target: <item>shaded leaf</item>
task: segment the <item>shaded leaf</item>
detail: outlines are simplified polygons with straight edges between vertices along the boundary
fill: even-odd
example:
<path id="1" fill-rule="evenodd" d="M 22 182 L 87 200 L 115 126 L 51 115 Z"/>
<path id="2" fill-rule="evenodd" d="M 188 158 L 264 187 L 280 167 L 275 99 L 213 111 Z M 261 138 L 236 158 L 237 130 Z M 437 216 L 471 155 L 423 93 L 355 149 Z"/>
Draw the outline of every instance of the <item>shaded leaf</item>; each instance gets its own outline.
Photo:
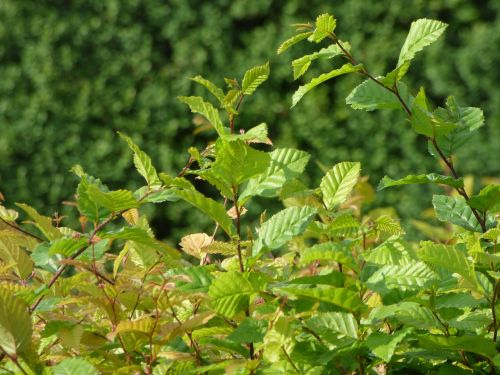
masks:
<path id="1" fill-rule="evenodd" d="M 35 209 L 23 203 L 16 203 L 16 205 L 25 211 L 28 216 L 32 219 L 37 227 L 44 235 L 47 239 L 52 240 L 63 237 L 63 235 L 57 228 L 52 225 L 52 218 L 40 215 Z"/>
<path id="2" fill-rule="evenodd" d="M 434 195 L 432 201 L 436 215 L 439 220 L 451 223 L 462 227 L 470 231 L 482 232 L 480 225 L 467 203 L 463 197 L 453 197 L 442 195 Z"/>
<path id="3" fill-rule="evenodd" d="M 331 303 L 348 311 L 353 312 L 364 310 L 366 306 L 362 302 L 358 294 L 346 288 L 337 288 L 330 286 L 318 286 L 314 288 L 300 288 L 286 287 L 278 288 L 278 290 L 290 295 Z"/>

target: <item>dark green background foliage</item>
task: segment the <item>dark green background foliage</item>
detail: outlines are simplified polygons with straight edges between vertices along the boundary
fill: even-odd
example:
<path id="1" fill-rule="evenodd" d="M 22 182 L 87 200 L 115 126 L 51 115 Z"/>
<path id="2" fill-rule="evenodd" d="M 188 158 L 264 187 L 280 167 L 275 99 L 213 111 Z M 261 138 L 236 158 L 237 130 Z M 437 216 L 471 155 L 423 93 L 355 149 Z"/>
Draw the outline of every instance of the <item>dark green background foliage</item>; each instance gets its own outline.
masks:
<path id="1" fill-rule="evenodd" d="M 450 24 L 444 38 L 420 55 L 413 64 L 406 79 L 415 94 L 420 85 L 430 87 L 428 95 L 440 105 L 447 94 L 453 93 L 462 105 L 483 107 L 487 124 L 460 155 L 457 164 L 460 174 L 498 175 L 500 168 L 498 155 L 500 134 L 500 49 L 500 4 L 497 0 L 483 1 L 453 0 L 412 1 L 236 0 L 113 0 L 35 1 L 3 0 L 0 5 L 0 189 L 10 204 L 16 201 L 26 201 L 45 213 L 60 209 L 62 200 L 71 200 L 78 180 L 67 170 L 78 162 L 88 173 L 102 178 L 111 188 L 139 186 L 140 176 L 133 170 L 128 149 L 115 133 L 119 130 L 131 136 L 152 158 L 158 169 L 173 173 L 180 170 L 189 157 L 184 151 L 193 143 L 201 145 L 212 135 L 204 132 L 193 139 L 192 116 L 176 96 L 202 93 L 188 78 L 200 74 L 222 86 L 222 77 L 240 77 L 246 69 L 271 60 L 271 76 L 264 89 L 247 101 L 238 126 L 245 128 L 267 121 L 275 144 L 308 150 L 316 161 L 328 166 L 342 160 L 362 161 L 363 171 L 375 185 L 384 174 L 399 178 L 409 173 L 440 172 L 439 167 L 427 154 L 425 141 L 414 134 L 402 113 L 391 111 L 369 114 L 352 110 L 344 104 L 345 95 L 362 79 L 343 78 L 328 82 L 309 94 L 294 110 L 290 111 L 291 96 L 298 84 L 292 81 L 291 60 L 306 52 L 307 44 L 292 49 L 279 58 L 275 53 L 278 43 L 292 34 L 291 23 L 311 21 L 322 12 L 332 12 L 341 20 L 336 32 L 341 39 L 350 39 L 353 54 L 376 75 L 383 75 L 392 68 L 411 21 L 423 17 L 440 19 Z M 422 209 L 430 206 L 430 194 L 419 194 L 429 187 L 414 187 L 378 193 L 377 205 L 395 205 L 403 217 L 417 217 Z M 171 211 L 156 211 L 154 223 L 161 237 L 194 221 L 178 203 Z M 329 61 L 314 65 L 306 79 L 329 69 Z M 311 182 L 317 183 L 322 171 L 312 162 L 308 169 Z"/>

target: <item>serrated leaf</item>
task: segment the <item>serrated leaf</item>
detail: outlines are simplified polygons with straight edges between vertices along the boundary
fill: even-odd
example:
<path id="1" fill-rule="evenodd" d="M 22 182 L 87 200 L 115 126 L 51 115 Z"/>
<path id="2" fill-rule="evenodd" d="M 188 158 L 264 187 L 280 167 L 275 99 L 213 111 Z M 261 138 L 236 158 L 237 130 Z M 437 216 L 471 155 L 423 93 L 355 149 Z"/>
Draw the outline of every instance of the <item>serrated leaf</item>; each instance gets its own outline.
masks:
<path id="1" fill-rule="evenodd" d="M 352 314 L 343 312 L 330 312 L 326 313 L 320 313 L 314 316 L 307 321 L 306 325 L 321 336 L 327 331 L 332 331 L 357 340 L 358 338 L 358 325 L 356 319 Z"/>
<path id="2" fill-rule="evenodd" d="M 110 190 L 100 180 L 86 174 L 80 166 L 77 165 L 72 168 L 73 172 L 78 175 L 81 179 L 76 192 L 78 209 L 81 215 L 85 216 L 92 222 L 96 222 L 108 216 L 109 215 L 109 211 L 105 209 L 100 209 L 98 205 L 91 199 L 87 191 L 90 185 L 96 185 L 101 191 L 106 192 Z"/>
<path id="3" fill-rule="evenodd" d="M 430 286 L 433 282 L 439 280 L 438 275 L 434 272 L 423 262 L 414 262 L 403 265 L 386 265 L 378 270 L 366 281 L 366 285 L 376 291 L 376 286 L 378 283 L 382 283 L 384 288 L 406 290 L 420 290 L 425 289 Z"/>
<path id="4" fill-rule="evenodd" d="M 345 53 L 337 44 L 333 44 L 328 47 L 320 50 L 320 51 L 307 55 L 303 56 L 300 58 L 293 60 L 292 65 L 295 80 L 304 74 L 308 69 L 312 61 L 317 59 L 322 58 L 330 59 Z M 344 50 L 349 51 L 350 49 L 350 45 L 347 41 L 342 43 Z"/>
<path id="5" fill-rule="evenodd" d="M 368 79 L 353 89 L 346 99 L 346 104 L 350 105 L 353 109 L 362 109 L 368 111 L 379 109 L 403 109 L 402 103 L 398 99 L 396 95 L 390 92 L 385 88 L 370 79 Z M 410 99 L 410 95 L 405 84 L 399 82 L 398 87 L 401 96 L 406 103 L 408 103 Z"/>
<path id="6" fill-rule="evenodd" d="M 400 53 L 397 65 L 399 67 L 404 63 L 413 59 L 416 53 L 420 51 L 425 47 L 431 44 L 437 40 L 445 30 L 447 28 L 447 24 L 436 20 L 424 19 L 419 19 L 419 20 L 412 22 L 409 33 L 404 43 Z"/>
<path id="7" fill-rule="evenodd" d="M 47 239 L 52 240 L 63 237 L 63 235 L 57 228 L 52 225 L 52 218 L 40 215 L 35 209 L 26 204 L 22 203 L 16 203 L 16 207 L 17 206 L 25 211 L 28 216 L 32 219 L 37 227 L 44 235 Z"/>
<path id="8" fill-rule="evenodd" d="M 211 104 L 203 100 L 203 98 L 195 96 L 186 97 L 182 96 L 177 98 L 182 102 L 188 105 L 193 113 L 198 113 L 205 117 L 212 125 L 220 136 L 224 135 L 225 133 L 222 122 L 220 118 L 218 110 Z"/>
<path id="9" fill-rule="evenodd" d="M 432 201 L 437 218 L 442 221 L 449 222 L 462 227 L 470 231 L 482 232 L 481 227 L 477 219 L 463 197 L 453 197 L 442 195 L 434 195 Z"/>
<path id="10" fill-rule="evenodd" d="M 462 178 L 456 179 L 452 177 L 448 176 L 441 175 L 433 173 L 428 174 L 414 175 L 409 175 L 401 179 L 395 180 L 391 179 L 390 177 L 386 176 L 381 180 L 376 190 L 381 190 L 388 187 L 401 185 L 414 184 L 440 184 L 450 186 L 456 188 L 464 188 L 464 182 Z"/>
<path id="11" fill-rule="evenodd" d="M 268 62 L 263 65 L 254 67 L 246 72 L 242 81 L 242 95 L 250 95 L 254 93 L 257 87 L 267 80 L 270 72 L 269 64 Z"/>
<path id="12" fill-rule="evenodd" d="M 449 337 L 426 334 L 418 336 L 419 345 L 422 347 L 437 350 L 461 350 L 484 355 L 492 359 L 497 353 L 494 342 L 489 339 L 479 336 L 474 335 L 474 336 L 467 335 L 459 337 Z"/>
<path id="13" fill-rule="evenodd" d="M 360 171 L 360 163 L 356 162 L 342 162 L 337 164 L 330 170 L 326 174 L 323 178 L 320 185 L 324 203 L 327 209 L 331 210 L 340 203 L 343 203 L 351 192 L 358 179 Z"/>
<path id="14" fill-rule="evenodd" d="M 145 334 L 149 334 L 154 328 L 154 319 L 150 317 L 145 317 L 135 320 L 128 320 L 120 321 L 117 325 L 113 332 L 109 336 L 110 340 L 114 340 L 116 335 L 129 332 L 136 332 Z"/>
<path id="15" fill-rule="evenodd" d="M 278 48 L 277 50 L 277 54 L 281 54 L 282 53 L 289 48 L 299 42 L 309 37 L 313 32 L 310 31 L 297 34 L 284 41 Z"/>
<path id="16" fill-rule="evenodd" d="M 422 87 L 413 102 L 411 110 L 412 111 L 411 124 L 415 132 L 432 139 L 443 136 L 453 131 L 457 126 L 455 123 L 429 112 L 425 92 Z"/>
<path id="17" fill-rule="evenodd" d="M 373 332 L 367 339 L 366 344 L 369 349 L 378 357 L 383 359 L 386 363 L 390 362 L 398 344 L 410 333 L 410 330 L 402 330 L 396 332 L 392 334 L 388 334 L 383 332 Z"/>
<path id="18" fill-rule="evenodd" d="M 191 79 L 195 82 L 205 87 L 211 93 L 215 96 L 220 103 L 222 105 L 224 101 L 224 94 L 223 90 L 216 86 L 215 84 L 199 75 L 192 78 Z"/>
<path id="19" fill-rule="evenodd" d="M 284 351 L 291 353 L 295 345 L 295 326 L 286 316 L 279 316 L 272 328 L 267 331 L 264 338 L 263 351 L 263 358 L 272 363 L 276 363 L 280 361 Z"/>
<path id="20" fill-rule="evenodd" d="M 51 242 L 48 252 L 49 255 L 61 254 L 69 258 L 72 254 L 78 250 L 88 246 L 88 238 L 62 238 Z"/>
<path id="21" fill-rule="evenodd" d="M 56 365 L 52 367 L 52 374 L 55 375 L 98 375 L 99 373 L 95 367 L 86 360 L 82 358 L 74 357 L 76 358 L 66 358 Z"/>
<path id="22" fill-rule="evenodd" d="M 368 262 L 381 265 L 404 265 L 409 263 L 416 258 L 414 253 L 409 244 L 401 240 L 396 240 L 392 239 L 383 243 L 374 249 L 363 254 L 365 261 Z"/>
<path id="23" fill-rule="evenodd" d="M 218 276 L 210 286 L 208 293 L 211 300 L 211 304 L 218 313 L 228 318 L 232 318 L 237 313 L 244 310 L 248 307 L 250 296 L 255 292 L 251 283 L 240 272 L 230 271 L 218 275 Z"/>
<path id="24" fill-rule="evenodd" d="M 401 304 L 399 310 L 398 308 L 395 314 L 395 318 L 404 324 L 415 328 L 431 330 L 431 329 L 442 328 L 442 327 L 438 319 L 435 317 L 430 309 L 424 306 L 416 305 L 418 304 L 405 305 Z"/>
<path id="25" fill-rule="evenodd" d="M 283 185 L 287 181 L 300 175 L 309 161 L 310 155 L 306 152 L 290 148 L 279 148 L 274 150 L 269 154 L 270 158 L 270 163 L 265 171 L 249 180 L 245 188 L 240 195 L 239 201 L 243 204 L 250 196 L 261 195 L 267 197 L 271 197 L 276 196 L 277 192 Z"/>
<path id="26" fill-rule="evenodd" d="M 359 71 L 362 69 L 362 65 L 358 65 L 354 66 L 350 63 L 346 63 L 341 68 L 333 70 L 327 73 L 322 74 L 314 78 L 308 83 L 304 85 L 299 87 L 300 88 L 294 92 L 292 99 L 292 108 L 301 100 L 304 95 L 320 84 L 328 80 L 337 76 L 345 74 Z"/>
<path id="27" fill-rule="evenodd" d="M 314 288 L 298 288 L 286 287 L 278 288 L 278 290 L 290 295 L 331 303 L 348 311 L 353 312 L 364 310 L 366 306 L 362 302 L 358 294 L 346 288 L 337 288 L 330 286 L 321 285 Z"/>
<path id="28" fill-rule="evenodd" d="M 28 312 L 28 307 L 24 301 L 19 298 L 14 296 L 9 290 L 0 287 L 0 348 L 9 355 L 16 356 L 23 353 L 28 350 L 31 345 L 32 325 L 30 316 Z"/>
<path id="29" fill-rule="evenodd" d="M 487 185 L 477 194 L 470 197 L 468 204 L 470 207 L 478 209 L 484 212 L 489 211 L 494 212 L 498 212 L 500 209 L 500 185 Z"/>
<path id="30" fill-rule="evenodd" d="M 176 192 L 177 196 L 196 207 L 219 224 L 222 229 L 230 236 L 235 235 L 236 231 L 231 219 L 228 215 L 224 206 L 210 198 L 195 190 L 180 190 Z"/>
<path id="31" fill-rule="evenodd" d="M 152 164 L 151 158 L 134 143 L 131 138 L 119 132 L 118 133 L 121 138 L 126 141 L 129 147 L 134 153 L 133 161 L 135 166 L 137 170 L 145 179 L 149 187 L 158 187 L 162 185 L 162 184 L 155 169 Z"/>
<path id="32" fill-rule="evenodd" d="M 207 245 L 203 246 L 201 250 L 205 253 L 212 254 L 233 255 L 235 255 L 237 251 L 236 247 L 234 244 L 223 242 L 217 241 L 215 241 Z"/>
<path id="33" fill-rule="evenodd" d="M 14 210 L 8 209 L 3 206 L 0 203 L 0 218 L 8 222 L 14 222 L 18 217 L 18 212 Z"/>
<path id="34" fill-rule="evenodd" d="M 262 342 L 267 329 L 266 321 L 260 320 L 255 319 L 250 317 L 246 317 L 240 324 L 231 334 L 227 336 L 227 339 L 233 341 L 237 343 L 244 344 L 252 342 Z"/>
<path id="35" fill-rule="evenodd" d="M 139 203 L 133 195 L 132 191 L 126 190 L 119 190 L 104 192 L 97 187 L 97 185 L 90 185 L 87 190 L 88 196 L 90 199 L 98 205 L 105 208 L 111 212 L 116 213 L 133 208 L 139 207 Z"/>
<path id="36" fill-rule="evenodd" d="M 351 236 L 355 236 L 358 231 L 360 224 L 358 220 L 350 214 L 343 214 L 336 217 L 333 220 L 328 226 L 328 234 L 331 236 L 346 237 Z"/>
<path id="37" fill-rule="evenodd" d="M 315 208 L 304 206 L 306 207 L 291 207 L 283 210 L 274 215 L 261 225 L 258 231 L 258 236 L 254 244 L 252 253 L 254 256 L 259 254 L 266 250 L 271 250 L 279 248 L 295 236 L 300 235 L 315 216 L 316 212 Z"/>
<path id="38" fill-rule="evenodd" d="M 354 270 L 358 268 L 354 259 L 352 256 L 350 247 L 344 245 L 336 242 L 325 242 L 302 250 L 300 254 L 300 264 L 307 265 L 316 261 L 334 261 L 342 264 Z"/>
<path id="39" fill-rule="evenodd" d="M 395 87 L 398 82 L 405 76 L 410 66 L 410 61 L 406 61 L 406 62 L 396 68 L 387 74 L 386 75 L 386 76 L 381 78 L 380 81 L 385 86 L 391 88 Z"/>
<path id="40" fill-rule="evenodd" d="M 316 19 L 315 25 L 316 25 L 315 29 L 313 33 L 309 38 L 309 40 L 318 43 L 328 36 L 332 34 L 336 26 L 336 22 L 335 17 L 327 13 L 325 13 L 320 15 Z"/>

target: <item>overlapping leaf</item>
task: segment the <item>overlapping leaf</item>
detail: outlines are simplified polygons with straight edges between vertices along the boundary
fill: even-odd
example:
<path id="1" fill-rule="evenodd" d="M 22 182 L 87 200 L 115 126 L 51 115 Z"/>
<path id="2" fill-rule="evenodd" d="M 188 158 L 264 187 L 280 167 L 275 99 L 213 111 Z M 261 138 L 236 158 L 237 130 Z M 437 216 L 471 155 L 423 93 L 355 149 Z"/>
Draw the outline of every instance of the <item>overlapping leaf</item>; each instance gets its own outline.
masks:
<path id="1" fill-rule="evenodd" d="M 203 98 L 194 96 L 187 97 L 182 96 L 177 99 L 188 105 L 193 113 L 198 113 L 205 117 L 212 125 L 221 137 L 225 133 L 222 122 L 220 118 L 218 110 L 211 104 L 203 100 Z"/>

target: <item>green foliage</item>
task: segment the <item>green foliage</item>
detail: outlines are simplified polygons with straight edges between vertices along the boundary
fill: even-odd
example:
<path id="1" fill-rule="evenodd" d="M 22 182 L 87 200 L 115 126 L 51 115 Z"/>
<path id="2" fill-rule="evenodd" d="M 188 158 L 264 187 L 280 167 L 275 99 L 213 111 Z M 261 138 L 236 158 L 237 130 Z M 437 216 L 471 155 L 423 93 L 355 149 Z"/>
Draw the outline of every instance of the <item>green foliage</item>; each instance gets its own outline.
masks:
<path id="1" fill-rule="evenodd" d="M 300 373 L 309 374 L 390 372 L 409 373 L 461 371 L 495 373 L 498 362 L 497 349 L 500 261 L 496 253 L 500 230 L 497 218 L 499 203 L 498 184 L 491 183 L 474 195 L 455 170 L 453 152 L 465 138 L 451 136 L 460 130 L 481 127 L 482 111 L 472 107 L 459 107 L 449 98 L 446 109 L 429 110 L 423 88 L 413 100 L 406 101 L 404 76 L 415 53 L 436 40 L 444 30 L 444 23 L 423 19 L 412 24 L 396 69 L 377 79 L 364 64 L 355 64 L 354 53 L 335 35 L 336 18 L 325 12 L 312 24 L 298 24 L 298 36 L 283 43 L 279 52 L 300 41 L 316 43 L 330 41 L 332 46 L 307 56 L 299 72 L 305 71 L 313 59 L 340 54 L 350 62 L 325 74 L 329 78 L 346 73 L 359 73 L 378 87 L 374 90 L 364 82 L 349 97 L 354 109 L 399 109 L 411 119 L 405 131 L 422 135 L 452 176 L 433 173 L 410 175 L 396 181 L 386 176 L 378 187 L 426 183 L 443 185 L 459 195 L 434 195 L 433 202 L 437 219 L 446 223 L 439 241 L 408 242 L 392 209 L 369 210 L 374 190 L 361 173 L 361 163 L 344 161 L 323 169 L 322 181 L 311 188 L 301 178 L 311 155 L 290 147 L 273 149 L 265 123 L 241 132 L 243 97 L 253 95 L 269 77 L 268 63 L 249 69 L 240 81 L 226 78 L 226 91 L 198 75 L 193 79 L 217 99 L 227 116 L 220 116 L 218 109 L 200 96 L 180 97 L 193 111 L 202 115 L 216 130 L 205 149 L 189 148 L 190 159 L 174 177 L 165 172 L 157 173 L 150 156 L 125 134 L 120 134 L 134 154 L 133 163 L 146 184 L 134 190 L 111 189 L 76 165 L 72 170 L 81 180 L 76 189 L 76 209 L 81 217 L 79 225 L 68 227 L 64 218 L 43 216 L 27 204 L 16 204 L 32 221 L 19 222 L 17 211 L 0 205 L 0 364 L 7 372 L 68 374 L 127 373 L 167 374 L 206 373 Z M 181 199 L 212 221 L 210 234 L 200 231 L 185 234 L 175 248 L 156 238 L 144 210 L 151 204 L 176 207 Z M 256 206 L 257 196 L 279 200 L 285 207 L 270 215 L 262 209 L 258 225 L 245 215 Z M 322 75 L 295 93 L 294 103 L 326 79 Z M 452 145 L 443 152 L 442 144 Z"/>

